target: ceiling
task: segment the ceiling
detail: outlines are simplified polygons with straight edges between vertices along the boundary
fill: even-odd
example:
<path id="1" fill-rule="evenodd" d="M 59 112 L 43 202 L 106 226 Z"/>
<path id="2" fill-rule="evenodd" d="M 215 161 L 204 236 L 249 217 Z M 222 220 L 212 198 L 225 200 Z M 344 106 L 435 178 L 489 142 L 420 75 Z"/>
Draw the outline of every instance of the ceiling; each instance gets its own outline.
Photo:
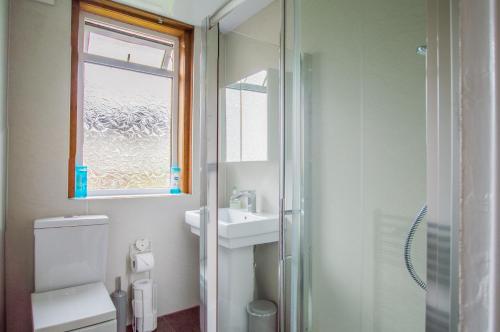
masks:
<path id="1" fill-rule="evenodd" d="M 161 15 L 194 25 L 201 25 L 204 18 L 213 13 L 222 5 L 228 1 L 226 0 L 115 0 L 115 1 Z"/>
<path id="2" fill-rule="evenodd" d="M 246 1 L 241 4 L 236 8 L 229 14 L 223 18 L 220 22 L 220 29 L 222 32 L 226 32 L 234 30 L 236 28 L 266 7 L 270 5 L 274 0 L 252 0 L 250 1 Z"/>

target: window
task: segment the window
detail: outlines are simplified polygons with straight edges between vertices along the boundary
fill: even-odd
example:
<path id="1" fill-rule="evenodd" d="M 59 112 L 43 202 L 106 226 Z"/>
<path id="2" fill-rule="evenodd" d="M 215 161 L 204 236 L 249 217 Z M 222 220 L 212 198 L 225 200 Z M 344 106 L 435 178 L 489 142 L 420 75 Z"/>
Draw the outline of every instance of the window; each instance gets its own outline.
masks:
<path id="1" fill-rule="evenodd" d="M 181 190 L 186 193 L 190 193 L 191 145 L 191 80 L 193 27 L 109 1 L 97 0 L 74 0 L 73 5 L 71 131 L 69 170 L 69 196 L 74 197 L 74 170 L 76 165 L 88 166 L 88 196 L 166 193 L 170 186 L 170 170 L 172 165 L 179 165 L 181 169 Z"/>
<path id="2" fill-rule="evenodd" d="M 109 193 L 114 194 L 126 189 L 126 193 L 137 192 L 166 191 L 170 185 L 170 169 L 172 164 L 177 164 L 175 149 L 176 141 L 172 125 L 176 116 L 178 73 L 175 61 L 178 57 L 178 38 L 156 40 L 148 36 L 140 36 L 135 30 L 118 30 L 115 26 L 91 19 L 84 13 L 83 18 L 83 36 L 84 42 L 81 68 L 83 75 L 83 89 L 79 90 L 82 101 L 82 123 L 79 127 L 83 134 L 79 158 L 88 169 L 88 186 L 90 196 Z"/>
<path id="3" fill-rule="evenodd" d="M 267 71 L 261 71 L 226 87 L 225 92 L 226 107 L 225 111 L 226 161 L 230 162 L 249 161 L 263 161 L 268 160 L 268 102 L 267 79 Z"/>

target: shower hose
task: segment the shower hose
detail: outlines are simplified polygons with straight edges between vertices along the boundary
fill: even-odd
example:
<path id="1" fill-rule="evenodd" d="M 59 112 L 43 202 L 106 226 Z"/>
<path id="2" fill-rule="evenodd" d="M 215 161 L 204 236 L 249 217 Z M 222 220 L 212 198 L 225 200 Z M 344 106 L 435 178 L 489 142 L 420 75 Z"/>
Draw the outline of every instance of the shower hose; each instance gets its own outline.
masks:
<path id="1" fill-rule="evenodd" d="M 404 247 L 404 258 L 406 267 L 412 279 L 425 291 L 427 287 L 425 280 L 424 282 L 417 273 L 413 265 L 411 255 L 412 243 L 416 232 L 427 212 L 427 205 L 424 205 L 417 215 L 413 222 L 407 235 Z"/>

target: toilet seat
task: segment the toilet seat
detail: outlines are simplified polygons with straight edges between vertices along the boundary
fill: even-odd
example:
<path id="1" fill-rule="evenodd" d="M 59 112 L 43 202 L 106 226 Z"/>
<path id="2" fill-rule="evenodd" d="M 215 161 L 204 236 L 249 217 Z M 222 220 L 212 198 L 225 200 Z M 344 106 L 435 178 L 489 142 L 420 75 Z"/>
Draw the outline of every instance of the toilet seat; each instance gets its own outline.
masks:
<path id="1" fill-rule="evenodd" d="M 107 332 L 108 331 L 116 331 L 116 310 L 105 287 L 102 282 L 88 284 L 56 290 L 39 293 L 35 293 L 31 294 L 32 306 L 33 330 L 37 332 L 45 331 L 71 331 L 75 330 Z"/>

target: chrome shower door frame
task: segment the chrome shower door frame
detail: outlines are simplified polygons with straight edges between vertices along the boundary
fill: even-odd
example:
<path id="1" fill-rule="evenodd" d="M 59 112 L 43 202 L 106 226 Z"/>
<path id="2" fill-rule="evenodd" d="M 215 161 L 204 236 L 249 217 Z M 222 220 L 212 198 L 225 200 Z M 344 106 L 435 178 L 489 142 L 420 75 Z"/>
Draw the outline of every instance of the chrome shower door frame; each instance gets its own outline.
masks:
<path id="1" fill-rule="evenodd" d="M 202 332 L 216 332 L 218 312 L 217 308 L 218 290 L 218 280 L 217 276 L 218 268 L 218 196 L 217 192 L 218 188 L 218 48 L 218 24 L 210 28 L 210 19 L 206 18 L 203 23 L 201 40 L 202 46 L 200 78 L 200 183 L 200 300 L 200 327 Z"/>
<path id="2" fill-rule="evenodd" d="M 427 285 L 426 308 L 426 332 L 458 332 L 458 252 L 459 207 L 460 159 L 458 78 L 459 74 L 458 15 L 458 0 L 427 0 L 427 57 L 426 61 L 427 105 L 427 200 L 428 206 L 427 227 Z"/>

